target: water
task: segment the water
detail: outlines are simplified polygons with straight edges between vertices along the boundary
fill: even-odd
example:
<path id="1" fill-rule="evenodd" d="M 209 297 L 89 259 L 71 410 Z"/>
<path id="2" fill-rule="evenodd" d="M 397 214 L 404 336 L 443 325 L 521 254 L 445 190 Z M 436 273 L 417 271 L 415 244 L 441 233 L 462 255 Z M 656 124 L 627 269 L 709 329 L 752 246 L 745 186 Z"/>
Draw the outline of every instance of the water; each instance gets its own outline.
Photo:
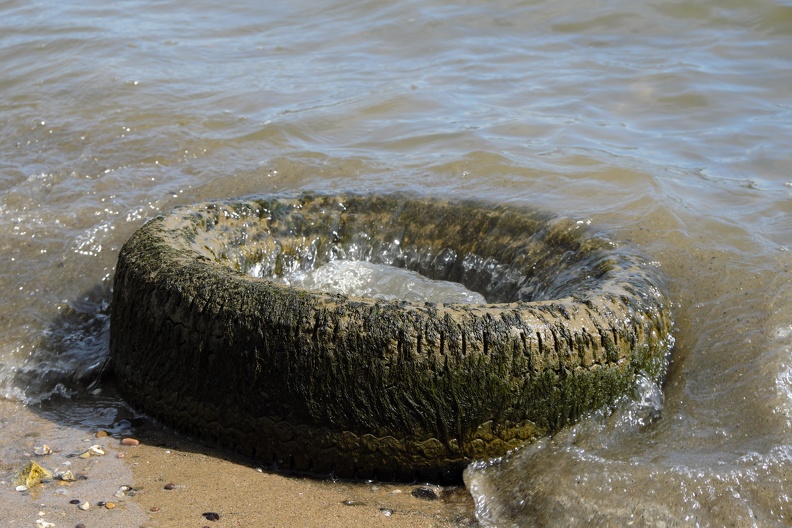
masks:
<path id="1" fill-rule="evenodd" d="M 413 302 L 480 304 L 486 303 L 484 296 L 476 292 L 470 291 L 461 284 L 449 281 L 432 280 L 407 269 L 362 261 L 334 260 L 317 268 L 306 271 L 296 271 L 279 278 L 277 281 L 292 287 L 387 300 L 403 300 Z M 255 265 L 252 274 L 258 276 Z"/>
<path id="2" fill-rule="evenodd" d="M 6 0 L 0 4 L 0 254 L 0 386 L 10 411 L 0 424 L 0 460 L 15 458 L 14 434 L 25 431 L 31 414 L 59 427 L 118 421 L 112 411 L 91 417 L 75 410 L 42 411 L 39 402 L 51 393 L 85 398 L 98 389 L 106 396 L 112 389 L 99 381 L 106 351 L 109 290 L 118 248 L 146 218 L 179 204 L 256 193 L 305 190 L 402 191 L 540 207 L 606 228 L 653 257 L 669 279 L 669 292 L 675 303 L 676 343 L 659 417 L 628 404 L 503 460 L 472 467 L 467 476 L 482 523 L 503 526 L 608 524 L 772 526 L 790 524 L 788 477 L 792 468 L 792 257 L 792 177 L 789 172 L 792 129 L 792 3 L 771 0 L 610 2 L 578 1 L 359 2 L 224 3 L 133 0 L 109 3 Z"/>

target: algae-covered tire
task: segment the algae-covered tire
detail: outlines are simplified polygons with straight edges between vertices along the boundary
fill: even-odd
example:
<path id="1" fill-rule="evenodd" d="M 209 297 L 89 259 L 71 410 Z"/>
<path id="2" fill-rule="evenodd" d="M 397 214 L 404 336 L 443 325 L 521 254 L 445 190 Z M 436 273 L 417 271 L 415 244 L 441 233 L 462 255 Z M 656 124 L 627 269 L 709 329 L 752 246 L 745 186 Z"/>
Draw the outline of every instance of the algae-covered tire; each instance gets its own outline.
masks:
<path id="1" fill-rule="evenodd" d="M 151 220 L 132 235 L 120 252 L 113 289 L 110 348 L 117 385 L 131 405 L 172 427 L 283 468 L 344 477 L 391 479 L 456 479 L 469 461 L 497 456 L 570 423 L 632 391 L 638 377 L 661 378 L 671 340 L 669 306 L 654 270 L 639 257 L 585 224 L 528 209 L 390 195 L 383 196 L 302 194 L 297 196 L 270 196 L 185 206 Z M 270 279 L 298 269 L 309 269 L 340 257 L 408 268 L 430 278 L 456 281 L 486 297 L 487 305 L 417 303 L 359 298 L 293 288 Z"/>

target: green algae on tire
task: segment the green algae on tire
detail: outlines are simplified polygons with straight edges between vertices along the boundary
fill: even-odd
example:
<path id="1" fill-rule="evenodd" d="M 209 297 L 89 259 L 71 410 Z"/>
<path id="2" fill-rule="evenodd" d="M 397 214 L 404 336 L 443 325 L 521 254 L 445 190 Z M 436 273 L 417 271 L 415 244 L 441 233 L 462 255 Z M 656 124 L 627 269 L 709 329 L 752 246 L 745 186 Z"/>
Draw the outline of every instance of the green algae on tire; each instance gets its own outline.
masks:
<path id="1" fill-rule="evenodd" d="M 280 467 L 322 475 L 383 479 L 458 479 L 468 462 L 499 456 L 537 437 L 548 435 L 631 392 L 639 376 L 661 379 L 670 345 L 671 318 L 660 280 L 640 256 L 581 223 L 529 209 L 395 195 L 306 195 L 270 196 L 185 206 L 150 220 L 129 239 L 120 252 L 113 288 L 110 347 L 117 386 L 133 406 L 175 428 Z M 270 280 L 291 271 L 311 269 L 339 257 L 404 267 L 433 279 L 456 281 L 486 297 L 486 305 L 440 304 L 377 300 L 291 288 Z"/>

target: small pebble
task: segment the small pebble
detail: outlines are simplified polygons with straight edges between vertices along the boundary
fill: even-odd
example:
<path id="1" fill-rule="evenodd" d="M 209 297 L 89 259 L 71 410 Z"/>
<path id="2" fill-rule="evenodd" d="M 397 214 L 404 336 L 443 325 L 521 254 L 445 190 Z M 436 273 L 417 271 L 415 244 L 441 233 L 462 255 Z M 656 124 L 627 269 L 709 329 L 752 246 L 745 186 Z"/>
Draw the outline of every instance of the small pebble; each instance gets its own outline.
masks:
<path id="1" fill-rule="evenodd" d="M 121 440 L 121 444 L 124 445 L 131 446 L 135 446 L 139 445 L 139 441 L 137 439 L 131 438 L 124 438 Z"/>
<path id="2" fill-rule="evenodd" d="M 87 502 L 83 502 L 78 505 L 78 508 L 84 511 L 88 510 L 90 508 L 90 504 L 86 501 Z"/>
<path id="3" fill-rule="evenodd" d="M 22 485 L 19 485 L 14 489 L 18 492 L 23 492 L 27 490 L 28 489 L 26 486 Z"/>
<path id="4" fill-rule="evenodd" d="M 212 521 L 216 521 L 220 519 L 220 515 L 218 513 L 212 512 L 206 512 L 202 514 L 205 519 Z"/>
<path id="5" fill-rule="evenodd" d="M 48 455 L 53 453 L 52 449 L 47 445 L 41 445 L 43 446 L 38 446 L 34 447 L 33 451 L 35 455 L 39 456 L 43 456 Z"/>
<path id="6" fill-rule="evenodd" d="M 106 505 L 106 502 L 104 501 L 99 501 L 98 503 L 97 501 L 97 506 L 102 507 Z"/>
<path id="7" fill-rule="evenodd" d="M 380 510 L 383 514 L 384 515 L 388 517 L 393 515 L 394 511 L 390 508 L 380 508 Z"/>
<path id="8" fill-rule="evenodd" d="M 165 491 L 166 490 L 172 490 L 176 488 L 176 485 L 173 483 L 169 483 L 164 486 Z"/>
<path id="9" fill-rule="evenodd" d="M 119 498 L 124 497 L 128 492 L 129 496 L 134 495 L 134 490 L 131 486 L 125 485 L 121 485 L 118 489 L 114 494 L 115 497 Z"/>
<path id="10" fill-rule="evenodd" d="M 150 508 L 151 513 L 152 512 L 157 512 L 161 509 L 159 507 L 155 506 L 154 506 Z"/>
<path id="11" fill-rule="evenodd" d="M 125 456 L 126 455 L 122 452 L 118 452 L 116 456 L 120 459 L 120 458 L 124 458 Z"/>
<path id="12" fill-rule="evenodd" d="M 75 528 L 86 528 L 86 526 L 82 523 L 80 523 L 76 525 Z"/>
<path id="13" fill-rule="evenodd" d="M 109 434 L 107 431 L 103 430 L 98 430 L 95 436 L 98 438 L 106 437 L 110 435 Z"/>
<path id="14" fill-rule="evenodd" d="M 101 446 L 97 445 L 93 445 L 84 452 L 79 454 L 78 457 L 84 459 L 90 458 L 92 456 L 101 456 L 105 455 L 105 452 Z"/>
<path id="15" fill-rule="evenodd" d="M 68 502 L 71 504 L 79 504 L 81 503 L 80 499 L 73 499 Z"/>
<path id="16" fill-rule="evenodd" d="M 412 490 L 411 494 L 415 497 L 424 500 L 432 501 L 438 499 L 438 495 L 431 487 L 425 486 L 421 486 Z"/>
<path id="17" fill-rule="evenodd" d="M 37 528 L 54 528 L 55 524 L 54 523 L 50 523 L 46 521 L 45 522 L 43 518 L 40 518 L 36 520 L 35 524 Z"/>
<path id="18" fill-rule="evenodd" d="M 71 470 L 67 470 L 63 472 L 61 472 L 56 474 L 56 478 L 57 478 L 62 481 L 67 482 L 73 482 L 77 480 L 77 478 L 76 478 Z"/>
<path id="19" fill-rule="evenodd" d="M 108 509 L 114 509 L 116 506 L 116 504 L 112 502 L 108 502 L 105 504 L 105 508 Z"/>

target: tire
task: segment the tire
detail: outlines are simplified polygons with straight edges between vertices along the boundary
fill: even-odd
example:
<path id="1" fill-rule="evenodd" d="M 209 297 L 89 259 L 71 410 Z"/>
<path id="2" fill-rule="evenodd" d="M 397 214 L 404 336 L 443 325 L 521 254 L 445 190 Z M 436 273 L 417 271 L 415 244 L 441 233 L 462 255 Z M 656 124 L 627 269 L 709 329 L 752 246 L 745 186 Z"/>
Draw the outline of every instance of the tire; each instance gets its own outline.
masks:
<path id="1" fill-rule="evenodd" d="M 131 405 L 173 428 L 285 469 L 316 474 L 387 480 L 458 480 L 468 462 L 500 456 L 537 437 L 545 436 L 633 391 L 638 376 L 661 379 L 672 341 L 669 307 L 659 279 L 641 258 L 583 224 L 532 210 L 393 195 L 383 196 L 303 194 L 206 203 L 181 208 L 150 220 L 129 239 L 120 252 L 113 289 L 110 348 L 118 388 Z M 385 301 L 296 289 L 266 279 L 294 269 L 308 269 L 338 257 L 406 267 L 430 278 L 456 281 L 485 296 L 488 305 L 456 305 Z M 246 273 L 255 267 L 264 279 Z"/>

